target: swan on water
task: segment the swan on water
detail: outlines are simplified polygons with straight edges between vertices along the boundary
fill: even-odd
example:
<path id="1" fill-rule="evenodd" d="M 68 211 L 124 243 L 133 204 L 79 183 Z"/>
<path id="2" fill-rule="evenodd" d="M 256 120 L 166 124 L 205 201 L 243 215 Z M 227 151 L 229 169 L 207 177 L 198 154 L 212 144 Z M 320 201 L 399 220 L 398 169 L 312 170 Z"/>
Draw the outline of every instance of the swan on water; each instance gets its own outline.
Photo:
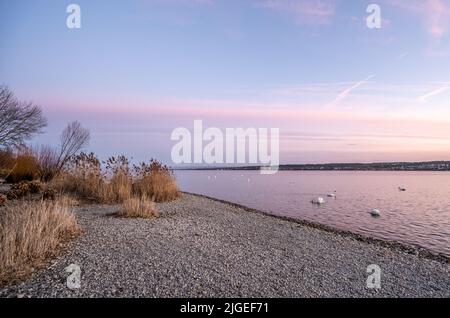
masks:
<path id="1" fill-rule="evenodd" d="M 398 187 L 399 191 L 406 191 L 406 188 Z"/>
<path id="2" fill-rule="evenodd" d="M 381 214 L 379 210 L 378 209 L 374 209 L 368 213 L 372 214 L 370 215 L 374 217 L 379 217 Z"/>
<path id="3" fill-rule="evenodd" d="M 320 197 L 313 199 L 311 202 L 312 204 L 321 205 L 325 203 L 325 200 L 321 197 Z"/>
<path id="4" fill-rule="evenodd" d="M 327 194 L 327 197 L 334 198 L 336 198 L 336 192 L 337 192 L 335 189 L 334 193 L 331 193 Z"/>

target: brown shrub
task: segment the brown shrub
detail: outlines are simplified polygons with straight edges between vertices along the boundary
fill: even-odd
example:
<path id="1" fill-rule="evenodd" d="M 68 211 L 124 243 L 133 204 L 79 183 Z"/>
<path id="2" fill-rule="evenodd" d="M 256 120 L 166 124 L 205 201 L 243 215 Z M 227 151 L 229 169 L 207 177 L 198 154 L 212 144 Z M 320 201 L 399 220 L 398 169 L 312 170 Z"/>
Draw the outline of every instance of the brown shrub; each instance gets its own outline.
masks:
<path id="1" fill-rule="evenodd" d="M 23 197 L 24 196 L 22 192 L 11 190 L 9 190 L 6 195 L 7 199 L 10 200 L 17 200 Z"/>
<path id="2" fill-rule="evenodd" d="M 7 198 L 10 200 L 15 200 L 20 199 L 24 197 L 30 193 L 30 186 L 28 182 L 27 182 L 21 181 L 23 182 L 17 183 L 12 185 L 10 189 L 7 193 Z"/>
<path id="3" fill-rule="evenodd" d="M 7 200 L 7 196 L 3 194 L 0 194 L 0 206 L 2 206 L 6 204 Z"/>
<path id="4" fill-rule="evenodd" d="M 4 179 L 5 178 L 9 175 L 14 166 L 15 158 L 13 153 L 9 150 L 0 150 L 0 178 Z"/>
<path id="5" fill-rule="evenodd" d="M 80 205 L 80 201 L 76 198 L 72 196 L 68 195 L 60 195 L 62 196 L 58 196 L 58 201 L 62 202 L 67 205 L 71 207 L 75 206 L 79 206 Z"/>
<path id="6" fill-rule="evenodd" d="M 12 190 L 16 190 L 21 191 L 25 193 L 28 193 L 30 189 L 30 182 L 26 181 L 22 181 L 18 183 L 12 185 L 10 189 Z"/>
<path id="7" fill-rule="evenodd" d="M 11 172 L 6 178 L 6 181 L 10 183 L 17 183 L 23 181 L 30 181 L 34 180 L 38 177 L 39 167 L 37 160 L 29 150 L 25 150 L 17 156 L 15 160 L 14 167 Z"/>
<path id="8" fill-rule="evenodd" d="M 132 176 L 130 171 L 128 158 L 124 156 L 119 156 L 117 157 L 112 157 L 108 158 L 105 162 L 105 179 L 109 179 L 109 181 L 105 182 L 101 190 L 101 199 L 100 197 L 102 203 L 120 203 L 132 197 Z"/>
<path id="9" fill-rule="evenodd" d="M 102 203 L 121 203 L 128 199 L 132 197 L 132 180 L 131 176 L 127 175 L 123 172 L 119 171 L 114 175 L 108 183 L 104 183 L 101 189 L 101 194 L 100 198 Z"/>
<path id="10" fill-rule="evenodd" d="M 28 182 L 28 186 L 29 190 L 30 193 L 35 194 L 42 192 L 43 188 L 44 190 L 44 184 L 37 180 L 34 181 L 32 181 Z"/>
<path id="11" fill-rule="evenodd" d="M 52 180 L 56 176 L 59 171 L 59 164 L 58 155 L 56 150 L 50 146 L 46 145 L 41 145 L 33 148 L 33 154 L 37 160 L 39 169 L 38 172 L 39 179 L 45 182 Z"/>
<path id="12" fill-rule="evenodd" d="M 13 200 L 20 199 L 28 195 L 29 194 L 36 194 L 41 192 L 43 188 L 43 184 L 39 181 L 35 180 L 36 181 L 22 181 L 18 183 L 12 185 L 10 189 L 7 194 L 8 199 Z"/>
<path id="13" fill-rule="evenodd" d="M 50 184 L 57 192 L 72 194 L 83 199 L 89 199 L 104 203 L 121 203 L 125 200 L 130 199 L 134 193 L 140 196 L 145 196 L 157 202 L 164 202 L 173 200 L 179 197 L 180 193 L 173 174 L 167 167 L 155 160 L 151 160 L 150 164 L 142 163 L 138 166 L 134 166 L 134 174 L 130 171 L 128 159 L 124 156 L 112 157 L 105 161 L 105 169 L 102 170 L 100 162 L 93 153 L 87 155 L 83 153 L 72 158 L 65 170 L 52 180 Z"/>
<path id="14" fill-rule="evenodd" d="M 93 153 L 88 154 L 82 153 L 71 158 L 65 171 L 59 174 L 50 182 L 50 186 L 54 188 L 57 192 L 73 194 L 81 198 L 99 200 L 102 194 L 104 182 L 101 172 L 100 162 Z"/>
<path id="15" fill-rule="evenodd" d="M 153 201 L 149 199 L 145 196 L 138 198 L 132 198 L 128 199 L 123 202 L 122 206 L 117 215 L 121 217 L 132 218 L 150 218 L 159 217 L 159 214 L 156 209 Z"/>
<path id="16" fill-rule="evenodd" d="M 0 168 L 0 183 L 4 182 L 4 180 L 8 175 L 10 171 L 11 170 Z"/>
<path id="17" fill-rule="evenodd" d="M 168 167 L 153 159 L 152 158 L 150 164 L 141 163 L 140 165 L 134 167 L 137 179 L 133 186 L 133 189 L 136 194 L 140 196 L 146 196 L 157 202 L 165 202 L 174 200 L 178 198 L 180 194 L 174 175 L 168 168 Z"/>
<path id="18" fill-rule="evenodd" d="M 168 172 L 155 172 L 135 182 L 134 187 L 135 192 L 139 195 L 145 195 L 151 198 L 156 202 L 165 202 L 172 201 L 178 198 L 180 194 L 178 187 L 174 178 L 172 174 Z"/>
<path id="19" fill-rule="evenodd" d="M 56 198 L 56 191 L 52 188 L 48 188 L 46 189 L 45 189 L 42 195 L 42 199 L 45 201 L 54 201 Z"/>
<path id="20" fill-rule="evenodd" d="M 61 173 L 48 184 L 59 193 L 66 193 L 74 195 L 81 198 L 88 199 L 98 200 L 100 196 L 101 190 L 103 186 L 103 181 L 101 177 L 96 174 L 92 174 L 82 175 L 65 172 Z"/>
<path id="21" fill-rule="evenodd" d="M 0 285 L 21 278 L 29 273 L 33 267 L 42 265 L 47 258 L 54 255 L 60 243 L 65 241 L 80 233 L 80 229 L 77 224 L 75 217 L 64 202 L 22 201 L 15 204 L 8 205 L 1 210 L 0 217 L 0 265 Z"/>

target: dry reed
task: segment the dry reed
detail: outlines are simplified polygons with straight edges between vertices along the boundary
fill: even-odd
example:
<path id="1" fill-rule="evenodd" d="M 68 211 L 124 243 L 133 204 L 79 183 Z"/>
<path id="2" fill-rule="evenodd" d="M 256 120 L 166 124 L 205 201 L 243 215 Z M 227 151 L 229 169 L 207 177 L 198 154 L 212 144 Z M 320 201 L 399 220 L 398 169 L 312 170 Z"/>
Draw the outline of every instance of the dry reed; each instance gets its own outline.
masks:
<path id="1" fill-rule="evenodd" d="M 74 214 L 70 211 L 66 202 L 62 201 L 49 202 L 45 201 L 19 201 L 7 205 L 0 210 L 0 285 L 22 278 L 31 272 L 34 267 L 39 267 L 44 264 L 47 258 L 53 256 L 56 252 L 60 244 L 80 233 L 80 229 L 76 221 Z"/>

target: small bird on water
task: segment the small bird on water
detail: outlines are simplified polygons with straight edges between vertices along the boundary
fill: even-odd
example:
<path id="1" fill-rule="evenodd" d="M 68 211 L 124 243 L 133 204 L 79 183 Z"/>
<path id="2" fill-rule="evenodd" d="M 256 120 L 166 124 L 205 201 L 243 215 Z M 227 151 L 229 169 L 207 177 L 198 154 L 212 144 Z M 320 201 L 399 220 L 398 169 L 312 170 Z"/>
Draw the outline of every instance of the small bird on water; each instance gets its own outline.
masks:
<path id="1" fill-rule="evenodd" d="M 336 191 L 333 192 L 335 193 L 330 193 L 326 195 L 331 198 L 336 198 Z"/>
<path id="2" fill-rule="evenodd" d="M 313 204 L 317 205 L 321 205 L 325 203 L 325 200 L 321 197 L 319 197 L 314 199 L 310 202 Z"/>

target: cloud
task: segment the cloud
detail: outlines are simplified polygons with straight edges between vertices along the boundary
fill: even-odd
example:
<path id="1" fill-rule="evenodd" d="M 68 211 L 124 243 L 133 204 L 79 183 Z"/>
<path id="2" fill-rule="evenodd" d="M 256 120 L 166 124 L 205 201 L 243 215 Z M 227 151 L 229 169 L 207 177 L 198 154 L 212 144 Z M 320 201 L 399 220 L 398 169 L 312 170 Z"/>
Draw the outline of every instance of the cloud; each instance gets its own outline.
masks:
<path id="1" fill-rule="evenodd" d="M 336 0 L 264 0 L 256 3 L 257 6 L 267 9 L 290 14 L 294 16 L 297 23 L 301 24 L 318 25 L 329 24 L 335 14 L 336 6 Z"/>
<path id="2" fill-rule="evenodd" d="M 448 34 L 450 30 L 450 2 L 447 0 L 391 0 L 386 3 L 419 16 L 422 20 L 427 32 L 434 38 L 439 39 Z"/>
<path id="3" fill-rule="evenodd" d="M 442 0 L 428 0 L 427 5 L 427 18 L 428 30 L 432 35 L 432 36 L 436 38 L 440 38 L 446 34 L 449 30 L 450 26 L 449 19 L 450 21 L 450 4 L 446 3 Z"/>
<path id="4" fill-rule="evenodd" d="M 448 91 L 450 91 L 450 84 L 448 83 L 447 83 L 442 86 L 432 91 L 417 98 L 417 101 L 422 102 L 424 102 L 430 98 L 444 93 Z"/>
<path id="5" fill-rule="evenodd" d="M 373 74 L 362 81 L 356 83 L 350 87 L 346 89 L 340 93 L 339 94 L 332 103 L 328 105 L 329 107 L 333 106 L 337 104 L 349 96 L 350 93 L 354 90 L 367 83 L 369 83 L 367 82 L 375 76 Z"/>

